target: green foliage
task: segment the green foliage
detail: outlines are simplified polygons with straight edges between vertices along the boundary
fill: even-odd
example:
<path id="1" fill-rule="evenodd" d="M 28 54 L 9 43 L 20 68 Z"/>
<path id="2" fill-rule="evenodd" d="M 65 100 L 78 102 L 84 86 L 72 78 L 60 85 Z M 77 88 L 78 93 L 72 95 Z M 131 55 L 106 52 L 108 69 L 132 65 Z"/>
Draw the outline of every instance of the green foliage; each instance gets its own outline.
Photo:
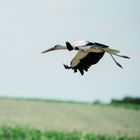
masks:
<path id="1" fill-rule="evenodd" d="M 42 135 L 40 131 L 35 129 L 23 128 L 17 127 L 11 128 L 13 127 L 1 127 L 0 130 L 0 140 L 27 140 L 25 139 L 30 140 L 40 140 L 40 139 Z"/>
<path id="2" fill-rule="evenodd" d="M 80 140 L 82 136 L 82 134 L 78 132 L 64 132 L 60 131 L 62 132 L 51 131 L 47 131 L 43 133 L 45 137 L 46 138 L 50 140 Z"/>
<path id="3" fill-rule="evenodd" d="M 101 104 L 101 101 L 100 100 L 96 100 L 92 103 L 95 104 Z"/>
<path id="4" fill-rule="evenodd" d="M 80 132 L 67 132 L 59 131 L 61 132 L 53 131 L 41 131 L 36 129 L 30 128 L 12 127 L 8 127 L 2 126 L 4 127 L 0 127 L 0 140 L 139 140 L 139 137 L 117 136 L 110 136 L 104 135 L 106 136 L 100 135 L 94 135 L 93 133 L 89 134 L 84 134 Z"/>
<path id="5" fill-rule="evenodd" d="M 128 96 L 124 97 L 124 98 L 119 100 L 117 99 L 112 99 L 111 103 L 115 103 L 126 104 L 131 104 L 140 105 L 140 97 L 133 97 Z"/>

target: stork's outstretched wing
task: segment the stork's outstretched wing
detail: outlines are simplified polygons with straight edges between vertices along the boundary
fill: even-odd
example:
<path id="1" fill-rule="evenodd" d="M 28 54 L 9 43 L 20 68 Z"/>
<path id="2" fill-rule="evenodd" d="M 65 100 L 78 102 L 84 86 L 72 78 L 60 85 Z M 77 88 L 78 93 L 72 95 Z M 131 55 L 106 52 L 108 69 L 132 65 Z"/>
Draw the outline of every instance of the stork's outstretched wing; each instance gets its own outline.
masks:
<path id="1" fill-rule="evenodd" d="M 88 70 L 90 66 L 95 64 L 103 57 L 104 53 L 105 52 L 99 52 L 101 53 L 97 52 L 99 53 L 94 52 L 78 51 L 78 52 L 72 60 L 70 64 L 70 67 L 69 67 L 65 65 L 64 65 L 66 69 L 73 69 L 75 73 L 76 72 L 78 71 L 76 70 L 79 70 L 82 76 L 84 73 L 84 71 L 88 71 Z"/>

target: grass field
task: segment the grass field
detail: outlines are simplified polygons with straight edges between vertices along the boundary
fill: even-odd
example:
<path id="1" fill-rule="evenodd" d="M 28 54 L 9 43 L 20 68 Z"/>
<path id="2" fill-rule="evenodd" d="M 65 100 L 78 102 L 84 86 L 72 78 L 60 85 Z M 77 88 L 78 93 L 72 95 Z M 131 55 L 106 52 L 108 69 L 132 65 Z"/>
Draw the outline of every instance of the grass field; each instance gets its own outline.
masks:
<path id="1" fill-rule="evenodd" d="M 112 139 L 117 140 L 140 139 L 140 109 L 136 109 L 123 107 L 119 106 L 98 105 L 79 103 L 72 103 L 49 101 L 26 100 L 12 99 L 0 99 L 0 140 L 6 136 L 12 137 L 18 137 L 12 139 L 23 139 L 19 138 L 21 134 L 26 139 L 32 139 L 32 136 L 37 138 L 37 134 L 40 139 L 52 139 L 50 140 L 60 139 L 73 140 L 71 139 L 78 140 L 83 139 L 87 140 L 97 139 L 106 140 L 110 140 Z M 48 135 L 51 135 L 52 138 L 48 138 Z M 60 136 L 62 138 L 56 138 Z"/>

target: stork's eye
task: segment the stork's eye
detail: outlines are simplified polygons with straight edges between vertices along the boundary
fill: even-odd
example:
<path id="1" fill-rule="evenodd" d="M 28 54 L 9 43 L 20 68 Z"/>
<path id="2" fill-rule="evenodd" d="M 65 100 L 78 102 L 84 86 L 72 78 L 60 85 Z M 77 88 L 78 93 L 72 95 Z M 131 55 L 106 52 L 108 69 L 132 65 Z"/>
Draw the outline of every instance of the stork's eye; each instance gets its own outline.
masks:
<path id="1" fill-rule="evenodd" d="M 61 46 L 61 45 L 58 44 L 53 47 L 56 48 L 57 48 Z"/>
<path id="2" fill-rule="evenodd" d="M 55 45 L 54 48 L 57 48 L 59 46 Z"/>

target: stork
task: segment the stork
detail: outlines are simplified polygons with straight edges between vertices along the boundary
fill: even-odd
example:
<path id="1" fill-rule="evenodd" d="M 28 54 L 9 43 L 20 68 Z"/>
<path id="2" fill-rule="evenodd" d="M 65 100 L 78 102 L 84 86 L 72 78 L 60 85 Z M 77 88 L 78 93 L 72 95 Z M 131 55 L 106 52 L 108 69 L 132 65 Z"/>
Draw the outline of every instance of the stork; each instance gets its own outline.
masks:
<path id="1" fill-rule="evenodd" d="M 95 64 L 98 63 L 103 56 L 105 52 L 109 54 L 112 58 L 115 63 L 121 68 L 123 68 L 115 59 L 113 56 L 113 55 L 124 58 L 130 59 L 129 57 L 124 55 L 120 55 L 118 54 L 120 51 L 113 49 L 109 48 L 109 46 L 95 42 L 85 41 L 78 41 L 71 44 L 70 42 L 66 42 L 66 45 L 64 46 L 59 44 L 42 52 L 43 53 L 49 52 L 55 50 L 67 50 L 71 51 L 74 50 L 78 51 L 74 58 L 72 60 L 70 64 L 70 66 L 64 64 L 64 67 L 67 69 L 71 69 L 75 71 L 73 72 L 77 72 L 78 69 L 82 76 L 84 73 L 85 70 L 87 72 L 90 66 Z"/>

